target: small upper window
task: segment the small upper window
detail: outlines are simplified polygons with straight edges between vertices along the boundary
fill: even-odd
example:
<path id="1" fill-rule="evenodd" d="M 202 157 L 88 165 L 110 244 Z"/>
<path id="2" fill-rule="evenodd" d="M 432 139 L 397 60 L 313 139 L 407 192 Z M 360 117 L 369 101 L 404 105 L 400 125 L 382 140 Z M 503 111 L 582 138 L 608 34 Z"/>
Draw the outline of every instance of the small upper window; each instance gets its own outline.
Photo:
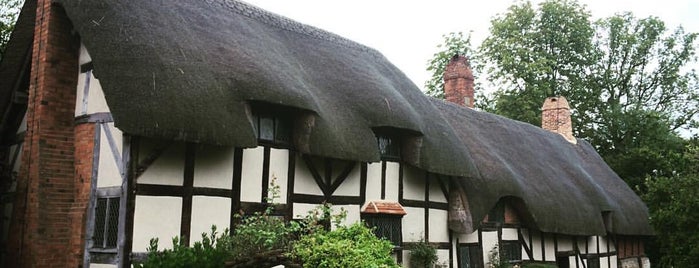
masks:
<path id="1" fill-rule="evenodd" d="M 292 145 L 292 125 L 291 117 L 279 114 L 269 113 L 255 113 L 253 117 L 253 123 L 255 127 L 256 135 L 259 142 L 267 144 L 288 147 Z"/>
<path id="2" fill-rule="evenodd" d="M 380 134 L 376 136 L 380 154 L 383 160 L 401 160 L 401 150 L 399 139 L 392 136 Z"/>
<path id="3" fill-rule="evenodd" d="M 373 228 L 374 234 L 378 237 L 391 241 L 394 246 L 400 246 L 402 242 L 402 217 L 407 214 L 405 210 L 398 202 L 384 201 L 372 201 L 366 203 L 361 210 L 361 218 L 369 227 Z"/>
<path id="4" fill-rule="evenodd" d="M 521 262 L 522 258 L 521 254 L 522 250 L 519 241 L 502 241 L 500 248 L 500 256 L 501 260 L 510 263 L 514 263 Z"/>

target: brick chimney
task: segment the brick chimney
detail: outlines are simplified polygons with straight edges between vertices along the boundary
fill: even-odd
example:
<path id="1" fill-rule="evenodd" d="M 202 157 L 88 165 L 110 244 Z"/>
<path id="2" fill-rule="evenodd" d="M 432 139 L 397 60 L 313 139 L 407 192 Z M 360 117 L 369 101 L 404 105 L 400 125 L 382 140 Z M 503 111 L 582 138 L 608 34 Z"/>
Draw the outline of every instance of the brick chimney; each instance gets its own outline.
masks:
<path id="1" fill-rule="evenodd" d="M 544 102 L 542 109 L 542 128 L 562 135 L 565 139 L 574 144 L 577 142 L 572 132 L 572 124 L 569 105 L 565 97 L 557 96 L 559 97 L 548 97 Z"/>
<path id="2" fill-rule="evenodd" d="M 444 83 L 445 99 L 450 102 L 471 108 L 474 106 L 474 79 L 467 56 L 454 55 L 445 68 L 444 78 Z"/>

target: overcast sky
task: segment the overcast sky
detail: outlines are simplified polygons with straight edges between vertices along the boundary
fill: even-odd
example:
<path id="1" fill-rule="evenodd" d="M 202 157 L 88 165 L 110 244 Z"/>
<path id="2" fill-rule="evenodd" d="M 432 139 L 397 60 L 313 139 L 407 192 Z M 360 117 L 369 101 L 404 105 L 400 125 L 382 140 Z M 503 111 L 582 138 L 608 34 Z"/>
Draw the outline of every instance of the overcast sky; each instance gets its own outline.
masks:
<path id="1" fill-rule="evenodd" d="M 473 30 L 473 45 L 477 46 L 487 36 L 491 18 L 499 13 L 504 13 L 509 6 L 517 2 L 510 0 L 487 0 L 483 1 L 449 0 L 416 1 L 396 0 L 296 0 L 290 1 L 268 0 L 242 0 L 257 6 L 300 22 L 332 32 L 378 50 L 407 75 L 418 87 L 423 88 L 424 82 L 431 75 L 425 70 L 427 62 L 437 50 L 436 46 L 441 43 L 443 34 L 460 31 L 466 33 Z M 638 17 L 659 16 L 671 30 L 681 24 L 687 32 L 699 32 L 699 0 L 664 0 L 660 1 L 636 0 L 580 0 L 591 12 L 593 19 L 606 17 L 622 11 L 631 11 Z M 543 1 L 533 0 L 533 4 Z"/>

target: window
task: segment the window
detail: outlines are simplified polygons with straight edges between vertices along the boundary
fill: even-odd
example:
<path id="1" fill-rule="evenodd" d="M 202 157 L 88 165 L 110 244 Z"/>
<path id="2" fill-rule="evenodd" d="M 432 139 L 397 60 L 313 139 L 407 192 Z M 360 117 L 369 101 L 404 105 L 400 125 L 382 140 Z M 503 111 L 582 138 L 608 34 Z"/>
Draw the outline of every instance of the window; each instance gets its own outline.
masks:
<path id="1" fill-rule="evenodd" d="M 386 135 L 379 134 L 377 137 L 377 141 L 382 160 L 401 160 L 400 142 L 397 138 Z"/>
<path id="2" fill-rule="evenodd" d="M 502 245 L 500 247 L 500 252 L 501 260 L 512 263 L 513 262 L 519 262 L 522 260 L 521 253 L 522 250 L 519 241 L 502 241 Z"/>
<path id="3" fill-rule="evenodd" d="M 118 223 L 119 217 L 120 197 L 109 197 L 107 198 L 97 198 L 97 201 L 95 209 L 95 228 L 93 232 L 93 248 L 98 248 L 109 249 L 116 248 L 118 235 Z"/>
<path id="4" fill-rule="evenodd" d="M 395 246 L 400 246 L 402 241 L 402 215 L 380 214 L 363 214 L 362 218 L 369 227 L 374 228 L 374 233 L 377 237 L 386 239 L 390 241 Z"/>
<path id="5" fill-rule="evenodd" d="M 459 268 L 484 268 L 483 261 L 483 257 L 480 246 L 479 244 L 466 244 L 464 245 L 460 245 L 458 250 L 459 258 Z"/>
<path id="6" fill-rule="evenodd" d="M 276 115 L 269 113 L 254 113 L 253 122 L 255 127 L 256 135 L 259 141 L 263 143 L 267 143 L 272 145 L 291 146 L 292 142 L 292 129 L 291 118 L 286 116 Z"/>

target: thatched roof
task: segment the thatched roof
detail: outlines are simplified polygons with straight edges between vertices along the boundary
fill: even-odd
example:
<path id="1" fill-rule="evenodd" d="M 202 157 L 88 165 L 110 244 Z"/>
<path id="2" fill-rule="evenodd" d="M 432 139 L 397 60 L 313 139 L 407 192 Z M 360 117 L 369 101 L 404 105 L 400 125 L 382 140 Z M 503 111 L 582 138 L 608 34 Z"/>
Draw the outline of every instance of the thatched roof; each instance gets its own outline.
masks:
<path id="1" fill-rule="evenodd" d="M 99 78 L 116 125 L 126 133 L 159 138 L 244 147 L 257 145 L 246 103 L 257 101 L 296 108 L 314 115 L 315 120 L 309 138 L 307 153 L 320 156 L 371 162 L 380 160 L 373 128 L 387 127 L 404 130 L 420 138 L 414 144 L 420 148 L 410 164 L 435 173 L 457 176 L 468 200 L 473 222 L 478 222 L 500 198 L 511 196 L 523 201 L 535 224 L 541 231 L 571 234 L 606 234 L 601 212 L 612 211 L 613 223 L 609 231 L 620 234 L 652 234 L 645 205 L 604 162 L 589 144 L 581 140 L 575 146 L 560 136 L 523 123 L 453 105 L 427 97 L 399 70 L 376 51 L 330 33 L 304 25 L 240 2 L 228 0 L 188 1 L 120 1 L 116 0 L 90 1 L 56 0 L 63 6 L 92 57 L 95 75 Z"/>

